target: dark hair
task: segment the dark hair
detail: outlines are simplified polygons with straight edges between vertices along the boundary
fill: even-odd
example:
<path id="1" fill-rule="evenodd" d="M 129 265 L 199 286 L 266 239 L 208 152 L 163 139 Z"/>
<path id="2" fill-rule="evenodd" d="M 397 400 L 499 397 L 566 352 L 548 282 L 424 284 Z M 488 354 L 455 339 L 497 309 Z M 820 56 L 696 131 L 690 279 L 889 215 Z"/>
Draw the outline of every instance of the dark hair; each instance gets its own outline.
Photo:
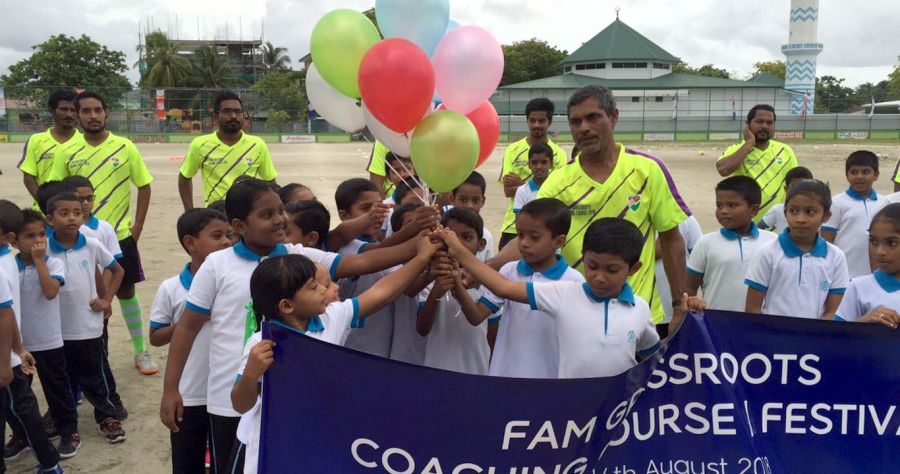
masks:
<path id="1" fill-rule="evenodd" d="M 87 187 L 93 189 L 93 185 L 91 181 L 87 178 L 83 176 L 77 175 L 72 175 L 64 178 L 61 182 L 69 188 L 69 190 L 74 191 L 78 189 L 76 188 Z"/>
<path id="2" fill-rule="evenodd" d="M 583 253 L 590 252 L 614 255 L 623 259 L 631 266 L 639 262 L 645 239 L 636 225 L 624 219 L 607 217 L 599 219 L 590 224 L 585 234 L 582 246 Z"/>
<path id="3" fill-rule="evenodd" d="M 555 110 L 555 106 L 553 102 L 546 98 L 536 98 L 531 100 L 526 104 L 525 113 L 526 120 L 530 114 L 529 113 L 542 111 L 547 113 L 548 122 L 552 122 Z"/>
<path id="4" fill-rule="evenodd" d="M 845 174 L 848 173 L 852 166 L 867 166 L 873 169 L 875 173 L 879 173 L 879 157 L 874 153 L 867 150 L 858 150 L 850 154 L 846 160 L 845 167 Z"/>
<path id="5" fill-rule="evenodd" d="M 876 213 L 872 219 L 869 229 L 879 220 L 885 220 L 890 222 L 894 227 L 896 231 L 900 231 L 900 203 L 891 203 L 886 206 Z"/>
<path id="6" fill-rule="evenodd" d="M 556 237 L 560 235 L 567 235 L 570 229 L 571 223 L 571 212 L 565 204 L 554 198 L 540 198 L 531 201 L 524 205 L 519 212 L 519 214 L 526 214 L 542 221 L 544 225 L 550 232 L 552 237 Z"/>
<path id="7" fill-rule="evenodd" d="M 229 220 L 239 219 L 245 222 L 252 210 L 254 203 L 258 200 L 260 196 L 266 192 L 276 192 L 276 189 L 272 183 L 254 178 L 250 178 L 233 184 L 226 194 L 225 202 L 226 214 Z"/>
<path id="8" fill-rule="evenodd" d="M 578 105 L 590 99 L 595 99 L 608 116 L 613 114 L 616 108 L 616 103 L 612 93 L 606 86 L 590 85 L 576 90 L 570 98 L 567 105 L 567 111 L 573 107 Z"/>
<path id="9" fill-rule="evenodd" d="M 13 233 L 17 235 L 20 231 L 23 224 L 23 217 L 22 210 L 12 202 L 4 199 L 0 200 L 0 231 L 4 234 L 9 233 Z"/>
<path id="10" fill-rule="evenodd" d="M 207 209 L 215 210 L 220 212 L 224 215 L 226 215 L 226 205 L 224 199 L 220 199 L 210 203 L 207 207 Z"/>
<path id="11" fill-rule="evenodd" d="M 50 110 L 56 110 L 61 102 L 65 101 L 74 103 L 76 96 L 73 92 L 64 90 L 58 90 L 51 94 L 48 100 L 48 105 Z"/>
<path id="12" fill-rule="evenodd" d="M 43 225 L 47 225 L 44 216 L 40 212 L 29 207 L 30 208 L 22 208 L 22 224 L 20 229 L 24 228 L 25 225 L 37 222 L 41 223 Z"/>
<path id="13" fill-rule="evenodd" d="M 793 181 L 803 179 L 813 179 L 814 177 L 812 173 L 808 168 L 802 166 L 798 166 L 789 170 L 785 175 L 784 183 L 789 186 Z"/>
<path id="14" fill-rule="evenodd" d="M 278 303 L 284 299 L 289 299 L 311 279 L 316 277 L 316 266 L 312 261 L 303 255 L 291 254 L 264 259 L 256 268 L 250 278 L 250 290 L 254 315 L 257 321 L 257 328 L 263 319 L 281 320 L 278 310 Z"/>
<path id="15" fill-rule="evenodd" d="M 56 195 L 65 192 L 74 192 L 75 190 L 63 181 L 48 181 L 38 187 L 36 200 L 41 211 L 46 215 L 48 215 L 47 206 L 49 200 Z"/>
<path id="16" fill-rule="evenodd" d="M 414 203 L 407 203 L 395 208 L 390 218 L 391 229 L 395 232 L 399 231 L 402 227 L 404 218 L 406 214 L 417 209 L 418 208 L 423 206 L 423 204 L 419 202 Z"/>
<path id="17" fill-rule="evenodd" d="M 69 191 L 64 191 L 53 196 L 49 198 L 46 204 L 46 210 L 45 214 L 49 216 L 53 214 L 58 206 L 58 203 L 63 202 L 77 202 L 81 205 L 81 201 L 77 194 L 73 192 Z"/>
<path id="18" fill-rule="evenodd" d="M 338 210 L 349 212 L 354 203 L 359 199 L 361 194 L 365 192 L 373 192 L 380 193 L 380 191 L 373 182 L 363 178 L 351 178 L 340 183 L 335 192 L 335 201 Z"/>
<path id="19" fill-rule="evenodd" d="M 529 148 L 528 155 L 529 159 L 536 155 L 545 155 L 552 161 L 554 153 L 552 149 L 546 144 L 542 143 L 538 143 Z"/>
<path id="20" fill-rule="evenodd" d="M 755 117 L 757 111 L 761 110 L 771 112 L 773 115 L 773 121 L 777 120 L 775 109 L 771 105 L 765 104 L 758 104 L 753 106 L 748 113 L 746 122 L 749 124 Z"/>
<path id="21" fill-rule="evenodd" d="M 306 200 L 304 201 L 292 201 L 286 205 L 285 210 L 290 216 L 295 226 L 307 233 L 314 231 L 318 233 L 319 239 L 316 244 L 320 246 L 326 238 L 330 227 L 330 213 L 321 202 L 313 200 Z"/>
<path id="22" fill-rule="evenodd" d="M 486 180 L 480 173 L 476 171 L 472 171 L 472 173 L 458 186 L 453 189 L 452 194 L 455 196 L 458 191 L 462 186 L 467 184 L 476 186 L 480 188 L 482 196 L 484 196 L 486 192 Z"/>
<path id="23" fill-rule="evenodd" d="M 730 191 L 738 194 L 746 201 L 749 206 L 757 205 L 761 204 L 761 189 L 758 183 L 752 178 L 745 176 L 731 176 L 720 181 L 715 188 L 715 192 L 724 191 Z"/>
<path id="24" fill-rule="evenodd" d="M 440 221 L 445 227 L 450 220 L 454 220 L 475 230 L 476 234 L 479 239 L 483 239 L 483 219 L 476 213 L 466 208 L 458 207 L 452 207 L 443 214 Z"/>
<path id="25" fill-rule="evenodd" d="M 290 183 L 281 187 L 278 191 L 279 196 L 284 204 L 290 202 L 291 195 L 297 191 L 304 190 L 309 190 L 310 188 L 302 184 L 296 183 Z"/>
<path id="26" fill-rule="evenodd" d="M 239 102 L 243 107 L 242 101 L 239 95 L 234 92 L 230 91 L 222 91 L 215 97 L 214 102 L 214 106 L 213 111 L 218 114 L 221 109 L 221 102 L 228 100 L 235 100 Z"/>
<path id="27" fill-rule="evenodd" d="M 104 99 L 98 94 L 94 92 L 89 91 L 85 91 L 80 93 L 76 96 L 74 100 L 74 104 L 76 111 L 80 111 L 81 105 L 81 101 L 85 99 L 95 99 L 99 101 L 104 111 L 107 110 L 107 105 Z"/>
<path id="28" fill-rule="evenodd" d="M 409 171 L 415 173 L 413 167 L 411 163 L 411 159 L 407 157 L 402 157 L 392 152 L 388 152 L 385 156 L 385 172 L 386 174 L 392 171 L 389 163 L 397 162 L 403 160 L 410 163 L 409 167 Z M 397 166 L 394 166 L 394 169 L 397 169 Z"/>
<path id="29" fill-rule="evenodd" d="M 226 215 L 219 211 L 207 208 L 194 208 L 183 213 L 177 221 L 176 227 L 178 239 L 182 246 L 187 252 L 187 248 L 184 245 L 184 238 L 189 235 L 193 237 L 198 237 L 203 230 L 214 220 L 219 220 L 228 223 Z"/>
<path id="30" fill-rule="evenodd" d="M 825 183 L 817 179 L 809 179 L 793 182 L 788 189 L 785 201 L 786 206 L 793 197 L 801 194 L 806 195 L 811 195 L 817 198 L 826 212 L 830 211 L 832 200 L 829 186 Z"/>

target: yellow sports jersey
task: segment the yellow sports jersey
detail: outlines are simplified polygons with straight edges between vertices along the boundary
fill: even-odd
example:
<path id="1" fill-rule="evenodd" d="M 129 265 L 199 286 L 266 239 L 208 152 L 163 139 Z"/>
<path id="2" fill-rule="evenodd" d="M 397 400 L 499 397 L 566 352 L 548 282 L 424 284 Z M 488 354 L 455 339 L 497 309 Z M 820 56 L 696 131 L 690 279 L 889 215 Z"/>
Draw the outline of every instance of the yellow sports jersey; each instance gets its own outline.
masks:
<path id="1" fill-rule="evenodd" d="M 791 148 L 786 144 L 773 140 L 769 140 L 769 145 L 764 151 L 754 147 L 738 169 L 733 172 L 732 177 L 737 175 L 751 177 L 758 183 L 762 191 L 762 196 L 760 209 L 753 220 L 758 223 L 773 206 L 784 201 L 785 197 L 784 184 L 786 173 L 793 168 L 798 166 L 797 158 Z M 727 148 L 719 160 L 737 151 L 744 144 L 742 142 Z"/>
<path id="2" fill-rule="evenodd" d="M 646 300 L 650 305 L 655 323 L 661 323 L 665 315 L 656 293 L 655 276 L 655 238 L 657 232 L 665 232 L 679 225 L 690 213 L 664 164 L 659 159 L 626 148 L 620 144 L 616 144 L 620 151 L 616 165 L 612 173 L 604 183 L 599 183 L 585 174 L 580 164 L 581 156 L 574 163 L 552 173 L 538 191 L 538 198 L 557 198 L 571 209 L 572 219 L 567 241 L 561 250 L 562 255 L 574 268 L 583 273 L 582 243 L 588 226 L 597 219 L 608 217 L 624 218 L 638 226 L 645 239 L 640 259 L 642 266 L 628 281 L 636 293 Z"/>
<path id="3" fill-rule="evenodd" d="M 900 184 L 900 160 L 899 158 L 895 166 L 892 179 L 894 183 Z"/>
<path id="4" fill-rule="evenodd" d="M 53 136 L 50 128 L 47 131 L 35 134 L 29 137 L 24 146 L 22 157 L 17 166 L 19 170 L 26 174 L 33 176 L 39 186 L 47 182 L 52 166 L 54 155 L 58 147 L 68 142 L 59 143 Z M 74 134 L 69 140 L 79 137 L 82 134 L 76 129 Z M 37 211 L 37 202 L 33 206 Z"/>
<path id="5" fill-rule="evenodd" d="M 509 145 L 505 151 L 499 180 L 498 181 L 502 183 L 503 176 L 509 173 L 513 173 L 525 181 L 531 178 L 531 172 L 528 166 L 528 154 L 530 147 L 526 137 Z M 509 233 L 513 234 L 518 233 L 515 226 L 514 197 L 509 199 L 508 207 L 506 211 L 501 229 L 501 233 Z M 548 140 L 547 144 L 553 151 L 553 171 L 566 165 L 567 161 L 567 155 L 560 147 L 553 142 Z"/>
<path id="6" fill-rule="evenodd" d="M 370 158 L 367 170 L 370 173 L 379 176 L 386 177 L 386 156 L 390 151 L 386 146 L 379 141 L 376 140 Z M 395 187 L 391 181 L 387 179 L 385 179 L 383 184 L 385 196 L 392 196 Z"/>
<path id="7" fill-rule="evenodd" d="M 277 175 L 267 147 L 262 139 L 242 132 L 241 137 L 236 143 L 230 146 L 221 141 L 216 132 L 198 137 L 191 142 L 188 152 L 179 171 L 182 176 L 191 179 L 200 171 L 202 177 L 204 201 L 206 206 L 224 198 L 236 178 L 245 175 L 268 181 L 274 180 Z"/>
<path id="8" fill-rule="evenodd" d="M 79 175 L 88 178 L 93 185 L 95 198 L 94 202 L 93 213 L 97 218 L 109 222 L 115 230 L 119 241 L 131 235 L 132 218 L 130 208 L 132 194 L 130 186 L 141 187 L 151 184 L 153 178 L 135 145 L 128 139 L 109 133 L 107 138 L 96 147 L 87 143 L 82 135 L 77 136 L 58 148 L 55 154 L 49 180 L 60 180 L 68 176 Z"/>

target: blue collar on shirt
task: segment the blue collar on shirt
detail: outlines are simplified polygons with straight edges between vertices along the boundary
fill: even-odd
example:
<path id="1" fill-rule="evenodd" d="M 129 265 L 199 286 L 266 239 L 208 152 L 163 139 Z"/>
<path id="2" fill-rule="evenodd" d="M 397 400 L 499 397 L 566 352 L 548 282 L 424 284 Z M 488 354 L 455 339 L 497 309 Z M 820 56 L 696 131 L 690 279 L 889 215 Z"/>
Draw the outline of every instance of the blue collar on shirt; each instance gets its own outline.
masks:
<path id="1" fill-rule="evenodd" d="M 879 286 L 887 292 L 891 293 L 900 290 L 900 281 L 892 275 L 886 273 L 879 269 L 872 273 L 874 277 Z"/>
<path id="2" fill-rule="evenodd" d="M 271 321 L 273 325 L 274 324 L 286 329 L 304 334 L 310 332 L 319 332 L 324 331 L 325 327 L 321 320 L 321 318 L 317 315 L 309 319 L 307 325 L 307 330 L 303 331 L 289 326 L 277 320 Z"/>
<path id="3" fill-rule="evenodd" d="M 362 235 L 357 238 L 357 239 L 363 242 L 368 243 L 373 243 L 377 241 L 371 236 L 367 235 Z"/>
<path id="4" fill-rule="evenodd" d="M 264 256 L 259 256 L 247 247 L 242 239 L 232 247 L 235 254 L 244 259 L 259 262 L 265 257 L 271 257 L 287 255 L 288 251 L 285 245 L 280 243 L 276 245 L 268 255 Z"/>
<path id="5" fill-rule="evenodd" d="M 89 228 L 93 230 L 97 230 L 99 227 L 100 221 L 95 216 L 91 215 L 89 219 L 85 222 L 85 225 Z"/>
<path id="6" fill-rule="evenodd" d="M 737 240 L 746 236 L 743 236 L 732 230 L 723 227 L 719 230 L 721 235 L 728 240 Z M 759 231 L 758 227 L 755 223 L 751 221 L 751 228 L 749 233 L 747 236 L 755 238 L 759 236 Z"/>
<path id="7" fill-rule="evenodd" d="M 11 251 L 10 246 L 7 244 L 0 246 L 0 256 L 4 256 L 10 253 Z"/>
<path id="8" fill-rule="evenodd" d="M 785 255 L 790 258 L 799 257 L 807 253 L 813 256 L 825 258 L 827 255 L 827 245 L 825 240 L 820 236 L 816 236 L 816 242 L 809 252 L 805 252 L 798 247 L 790 236 L 790 229 L 784 229 L 786 230 L 779 235 L 778 241 Z"/>
<path id="9" fill-rule="evenodd" d="M 187 263 L 179 275 L 179 279 L 181 284 L 185 290 L 190 290 L 192 283 L 194 275 L 191 273 L 190 269 L 191 263 Z"/>
<path id="10" fill-rule="evenodd" d="M 61 244 L 58 241 L 55 237 L 55 233 L 51 228 L 47 233 L 49 248 L 53 251 L 59 253 L 64 253 L 69 250 L 78 250 L 86 245 L 86 237 L 79 231 L 74 245 L 70 249 L 65 247 Z"/>
<path id="11" fill-rule="evenodd" d="M 557 263 L 546 269 L 538 273 L 551 280 L 559 280 L 570 266 L 561 255 L 556 255 Z M 537 271 L 523 259 L 519 259 L 517 266 L 517 271 L 525 276 L 531 276 Z"/>
<path id="12" fill-rule="evenodd" d="M 851 187 L 846 190 L 847 195 L 853 199 L 858 201 L 862 201 L 869 200 L 876 201 L 878 197 L 874 189 L 870 189 L 868 196 L 864 196 L 854 190 Z"/>
<path id="13" fill-rule="evenodd" d="M 537 191 L 540 189 L 540 185 L 539 185 L 532 179 L 527 182 L 531 191 Z"/>
<path id="14" fill-rule="evenodd" d="M 20 271 L 25 269 L 25 268 L 30 265 L 27 265 L 21 260 L 20 255 L 16 254 L 15 259 L 17 266 Z M 49 256 L 45 255 L 44 260 L 45 262 L 49 260 Z"/>
<path id="15" fill-rule="evenodd" d="M 618 295 L 614 297 L 600 297 L 595 294 L 587 283 L 583 283 L 583 289 L 588 298 L 595 302 L 600 303 L 607 302 L 613 299 L 617 299 L 618 301 L 632 305 L 635 305 L 634 293 L 630 285 L 626 283 Z"/>

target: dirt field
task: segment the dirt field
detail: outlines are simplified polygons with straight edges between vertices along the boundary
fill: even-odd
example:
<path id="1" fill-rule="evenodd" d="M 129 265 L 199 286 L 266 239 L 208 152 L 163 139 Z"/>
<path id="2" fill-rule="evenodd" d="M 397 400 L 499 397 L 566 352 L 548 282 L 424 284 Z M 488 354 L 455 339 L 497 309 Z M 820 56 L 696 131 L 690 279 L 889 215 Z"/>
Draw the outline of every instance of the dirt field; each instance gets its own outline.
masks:
<path id="1" fill-rule="evenodd" d="M 162 387 L 162 375 L 142 376 L 133 368 L 131 343 L 116 303 L 111 323 L 110 362 L 117 379 L 121 396 L 131 415 L 124 425 L 129 439 L 123 444 L 111 447 L 101 438 L 94 424 L 89 402 L 79 408 L 82 446 L 76 458 L 61 463 L 68 473 L 132 472 L 137 473 L 159 473 L 171 471 L 168 432 L 159 421 L 158 410 Z M 151 303 L 160 282 L 178 273 L 187 259 L 176 238 L 175 223 L 182 210 L 177 191 L 176 179 L 181 156 L 187 151 L 187 145 L 139 145 L 140 150 L 155 178 L 149 215 L 140 244 L 147 281 L 137 286 L 147 322 Z M 337 220 L 332 193 L 340 181 L 352 177 L 368 176 L 364 170 L 369 154 L 368 144 L 352 144 L 274 145 L 269 147 L 279 173 L 278 182 L 282 184 L 294 181 L 308 185 L 332 212 L 333 219 Z M 628 145 L 662 158 L 668 166 L 682 195 L 697 217 L 705 232 L 718 229 L 713 212 L 714 186 L 719 179 L 713 163 L 728 144 L 723 143 L 672 144 L 644 143 Z M 850 152 L 862 148 L 872 149 L 882 157 L 882 176 L 876 186 L 879 193 L 892 192 L 891 174 L 900 149 L 898 145 L 844 142 L 837 144 L 802 144 L 794 147 L 800 163 L 810 168 L 816 177 L 830 182 L 835 193 L 846 190 L 843 161 Z M 15 166 L 20 157 L 22 144 L 1 144 L 0 149 L 0 197 L 25 206 L 31 203 Z M 502 159 L 503 147 L 499 147 L 481 169 L 489 181 L 488 198 L 482 213 L 490 230 L 497 239 L 506 202 L 496 181 Z M 35 461 L 31 456 L 8 464 L 9 473 L 33 472 Z M 151 352 L 161 367 L 165 366 L 167 349 L 151 348 Z M 200 182 L 195 180 L 196 202 L 200 202 Z"/>

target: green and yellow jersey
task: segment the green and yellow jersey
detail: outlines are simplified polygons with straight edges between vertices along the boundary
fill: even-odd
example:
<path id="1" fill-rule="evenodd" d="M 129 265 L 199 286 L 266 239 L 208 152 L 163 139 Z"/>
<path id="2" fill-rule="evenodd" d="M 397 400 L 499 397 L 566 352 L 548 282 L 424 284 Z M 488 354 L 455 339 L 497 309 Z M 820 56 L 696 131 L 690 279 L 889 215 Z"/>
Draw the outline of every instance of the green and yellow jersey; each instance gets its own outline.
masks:
<path id="1" fill-rule="evenodd" d="M 24 145 L 22 157 L 17 166 L 19 170 L 25 174 L 33 176 L 39 186 L 49 181 L 49 175 L 52 167 L 53 159 L 56 149 L 69 141 L 60 143 L 53 136 L 51 132 L 52 128 L 47 131 L 35 134 L 30 136 Z M 74 134 L 68 141 L 81 137 L 81 133 L 76 129 Z M 38 206 L 35 202 L 35 210 Z"/>
<path id="2" fill-rule="evenodd" d="M 376 140 L 370 157 L 367 169 L 368 172 L 375 175 L 385 177 L 387 176 L 386 160 L 386 156 L 390 151 L 386 146 L 379 141 Z M 395 186 L 389 179 L 385 179 L 383 184 L 385 196 L 390 196 L 394 193 Z"/>
<path id="3" fill-rule="evenodd" d="M 786 144 L 770 139 L 768 146 L 764 151 L 754 147 L 740 166 L 730 176 L 747 176 L 753 178 L 759 185 L 762 191 L 762 197 L 760 209 L 753 220 L 758 223 L 773 206 L 783 202 L 785 198 L 784 184 L 786 173 L 793 168 L 798 166 L 797 158 L 791 148 Z M 744 144 L 742 142 L 727 148 L 719 159 L 720 160 L 736 152 Z"/>
<path id="4" fill-rule="evenodd" d="M 531 172 L 528 166 L 528 153 L 531 146 L 527 143 L 527 137 L 509 145 L 505 151 L 499 179 L 498 181 L 502 183 L 503 176 L 512 172 L 524 181 L 528 181 L 531 177 Z M 510 198 L 501 229 L 501 233 L 507 233 L 514 234 L 518 232 L 515 226 L 514 197 Z M 565 166 L 568 160 L 565 152 L 557 145 L 553 142 L 548 140 L 547 144 L 553 151 L 553 166 L 552 170 L 556 170 Z"/>
<path id="5" fill-rule="evenodd" d="M 262 139 L 242 132 L 240 139 L 233 145 L 227 145 L 220 140 L 216 132 L 198 137 L 191 142 L 188 152 L 179 170 L 181 175 L 189 179 L 194 177 L 199 170 L 202 176 L 204 201 L 206 206 L 224 198 L 236 178 L 245 175 L 268 181 L 274 180 L 277 175 L 267 147 Z"/>

